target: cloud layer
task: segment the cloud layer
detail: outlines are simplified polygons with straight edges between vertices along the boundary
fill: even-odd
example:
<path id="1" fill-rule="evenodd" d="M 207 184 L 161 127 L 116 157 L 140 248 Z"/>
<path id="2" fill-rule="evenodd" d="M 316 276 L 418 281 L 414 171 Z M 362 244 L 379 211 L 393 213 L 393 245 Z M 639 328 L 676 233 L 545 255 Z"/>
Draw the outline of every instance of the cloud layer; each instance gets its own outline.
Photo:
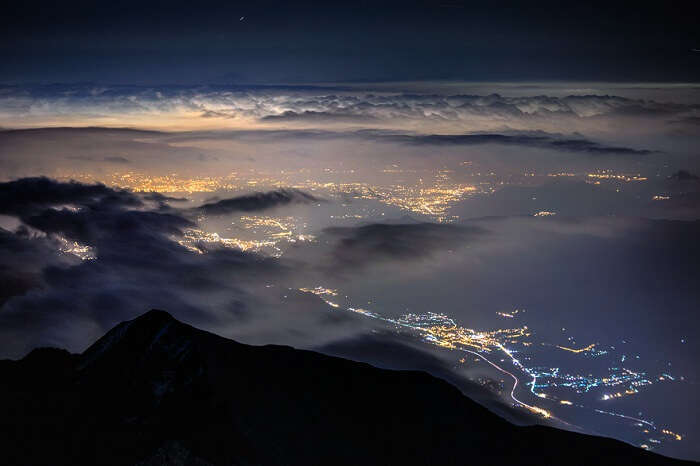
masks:
<path id="1" fill-rule="evenodd" d="M 184 320 L 226 333 L 229 326 L 236 326 L 239 333 L 277 332 L 278 338 L 291 330 L 280 322 L 288 321 L 300 336 L 319 327 L 340 327 L 352 325 L 352 317 L 328 316 L 322 301 L 302 294 L 282 304 L 279 292 L 265 288 L 265 284 L 278 281 L 292 270 L 279 261 L 213 245 L 202 246 L 199 254 L 179 244 L 184 230 L 195 225 L 175 209 L 162 209 L 168 198 L 151 194 L 139 195 L 98 185 L 58 182 L 44 178 L 30 178 L 0 184 L 1 213 L 17 218 L 24 225 L 15 231 L 0 230 L 0 246 L 3 256 L 0 322 L 2 356 L 19 356 L 36 345 L 59 345 L 76 351 L 115 323 L 139 314 L 147 307 L 167 308 Z M 92 248 L 92 258 L 80 260 L 73 253 L 76 248 Z M 277 321 L 271 325 L 262 325 L 271 309 L 276 309 Z M 280 308 L 290 313 L 286 318 Z"/>
<path id="2" fill-rule="evenodd" d="M 518 129 L 545 129 L 543 125 L 558 127 L 554 119 L 584 128 L 591 125 L 582 122 L 604 118 L 627 118 L 660 119 L 677 122 L 697 118 L 700 105 L 658 101 L 608 95 L 528 96 L 450 94 L 369 92 L 360 88 L 288 87 L 187 87 L 89 86 L 30 87 L 3 86 L 0 96 L 0 125 L 11 126 L 19 120 L 39 126 L 58 119 L 67 122 L 93 121 L 92 125 L 116 121 L 128 124 L 140 124 L 200 127 L 229 127 L 236 122 L 247 127 L 269 127 L 274 124 L 297 123 L 323 125 L 352 123 L 382 127 L 399 121 L 404 125 L 419 121 L 432 128 L 454 129 L 466 125 L 475 131 L 508 126 Z"/>

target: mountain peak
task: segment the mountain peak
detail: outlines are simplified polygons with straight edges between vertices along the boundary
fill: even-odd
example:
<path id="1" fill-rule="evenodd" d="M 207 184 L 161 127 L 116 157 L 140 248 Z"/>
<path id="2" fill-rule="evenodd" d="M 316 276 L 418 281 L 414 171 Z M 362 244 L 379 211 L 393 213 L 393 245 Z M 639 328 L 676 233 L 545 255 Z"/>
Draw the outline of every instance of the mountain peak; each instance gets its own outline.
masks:
<path id="1" fill-rule="evenodd" d="M 134 321 L 151 321 L 155 320 L 162 321 L 176 320 L 171 314 L 166 311 L 158 309 L 152 309 L 134 319 Z"/>
<path id="2" fill-rule="evenodd" d="M 138 360 L 146 360 L 153 357 L 152 352 L 157 350 L 163 351 L 162 345 L 166 336 L 171 340 L 185 340 L 196 330 L 180 322 L 167 312 L 162 310 L 153 309 L 133 319 L 122 322 L 113 328 L 86 350 L 81 356 L 80 368 L 84 369 L 93 365 L 98 358 L 104 361 L 100 365 L 106 365 L 105 358 L 120 364 L 133 364 Z"/>
<path id="3" fill-rule="evenodd" d="M 142 329 L 147 332 L 150 331 L 157 331 L 167 325 L 177 324 L 184 325 L 176 319 L 169 313 L 163 310 L 156 309 L 152 309 L 128 322 L 132 331 L 137 328 Z"/>

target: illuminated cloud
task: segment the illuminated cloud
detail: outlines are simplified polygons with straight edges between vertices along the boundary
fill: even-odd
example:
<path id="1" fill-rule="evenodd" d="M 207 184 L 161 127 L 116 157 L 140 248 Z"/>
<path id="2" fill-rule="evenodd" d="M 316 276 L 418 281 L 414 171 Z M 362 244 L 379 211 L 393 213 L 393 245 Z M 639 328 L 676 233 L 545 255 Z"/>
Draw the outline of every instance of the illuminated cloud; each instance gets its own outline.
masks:
<path id="1" fill-rule="evenodd" d="M 372 127 L 383 127 L 422 122 L 430 129 L 454 130 L 466 126 L 476 131 L 508 127 L 524 130 L 555 128 L 561 126 L 552 119 L 559 119 L 578 130 L 594 125 L 601 118 L 630 118 L 677 121 L 695 117 L 699 105 L 657 101 L 608 95 L 528 96 L 444 94 L 425 94 L 369 92 L 361 88 L 287 87 L 177 87 L 99 86 L 69 85 L 59 89 L 52 87 L 49 92 L 41 87 L 5 87 L 0 99 L 0 125 L 11 127 L 19 122 L 24 126 L 55 126 L 58 120 L 64 125 L 138 125 L 142 127 L 201 128 L 268 128 L 291 123 L 331 126 L 346 124 L 360 124 Z"/>

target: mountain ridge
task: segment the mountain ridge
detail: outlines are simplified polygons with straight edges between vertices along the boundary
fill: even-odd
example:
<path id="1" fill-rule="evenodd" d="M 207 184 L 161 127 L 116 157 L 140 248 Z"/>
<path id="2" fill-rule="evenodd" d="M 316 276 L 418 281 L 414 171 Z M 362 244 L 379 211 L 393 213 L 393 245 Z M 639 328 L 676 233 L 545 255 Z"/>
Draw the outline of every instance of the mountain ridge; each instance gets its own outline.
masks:
<path id="1" fill-rule="evenodd" d="M 395 371 L 282 345 L 248 346 L 198 329 L 178 321 L 165 311 L 152 310 L 133 320 L 120 323 L 78 356 L 59 349 L 35 349 L 20 361 L 0 361 L 0 426 L 9 434 L 0 437 L 0 445 L 9 464 L 189 464 L 196 465 L 215 464 L 462 464 L 476 460 L 486 464 L 695 464 L 656 455 L 615 440 L 563 431 L 544 426 L 516 427 L 465 396 L 453 385 L 419 371 Z"/>

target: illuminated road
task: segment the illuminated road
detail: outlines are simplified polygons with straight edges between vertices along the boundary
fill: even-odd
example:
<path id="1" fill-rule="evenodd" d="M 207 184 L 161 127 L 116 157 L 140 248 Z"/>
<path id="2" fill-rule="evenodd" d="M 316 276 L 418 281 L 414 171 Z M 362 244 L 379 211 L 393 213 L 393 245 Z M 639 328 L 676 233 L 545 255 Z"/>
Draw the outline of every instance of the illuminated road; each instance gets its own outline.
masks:
<path id="1" fill-rule="evenodd" d="M 533 412 L 541 415 L 546 418 L 551 417 L 551 413 L 541 408 L 527 404 L 518 399 L 515 395 L 515 391 L 519 383 L 519 379 L 513 374 L 497 365 L 478 353 L 467 349 L 463 349 L 463 350 L 476 356 L 482 359 L 501 372 L 506 374 L 510 376 L 514 381 L 510 396 L 514 402 L 518 405 L 522 406 L 529 410 Z"/>
<path id="2" fill-rule="evenodd" d="M 515 395 L 515 391 L 519 384 L 519 379 L 512 373 L 494 363 L 482 355 L 474 351 L 462 347 L 458 348 L 452 346 L 452 348 L 472 354 L 482 359 L 496 369 L 512 378 L 514 382 L 510 394 L 511 398 L 517 406 L 521 406 L 532 412 L 547 418 L 553 417 L 550 412 L 542 408 L 528 404 L 518 399 Z M 434 336 L 435 332 L 428 328 L 408 324 L 399 320 L 383 317 L 374 313 L 361 309 L 357 309 L 350 307 L 345 309 L 347 310 L 390 323 L 416 331 Z M 323 296 L 327 295 L 336 296 L 338 292 L 321 287 L 314 288 L 300 288 L 301 291 L 314 293 L 335 309 L 339 307 L 337 303 L 330 301 Z M 494 344 L 507 355 L 515 365 L 529 375 L 533 377 L 533 388 L 537 376 L 530 373 L 513 355 L 506 347 L 499 343 Z"/>
<path id="3" fill-rule="evenodd" d="M 527 326 L 486 331 L 479 331 L 460 326 L 448 316 L 431 312 L 423 314 L 406 314 L 397 318 L 389 318 L 367 309 L 348 307 L 327 299 L 341 295 L 336 290 L 319 286 L 312 288 L 299 288 L 302 292 L 313 293 L 334 309 L 342 309 L 390 324 L 396 329 L 402 328 L 412 332 L 424 342 L 449 350 L 466 352 L 484 361 L 501 373 L 507 374 L 514 382 L 508 395 L 514 406 L 523 408 L 546 419 L 551 419 L 578 431 L 597 432 L 564 421 L 546 409 L 525 402 L 518 398 L 516 392 L 521 383 L 516 371 L 512 372 L 502 367 L 485 356 L 496 351 L 504 353 L 515 367 L 531 378 L 530 391 L 534 396 L 600 414 L 635 422 L 637 427 L 645 429 L 637 435 L 645 435 L 644 439 L 652 444 L 659 444 L 662 438 L 652 434 L 654 432 L 667 439 L 682 440 L 683 436 L 667 428 L 658 428 L 652 421 L 592 407 L 579 403 L 569 401 L 541 391 L 549 387 L 558 387 L 574 391 L 580 395 L 598 387 L 612 387 L 622 383 L 628 383 L 635 387 L 640 387 L 651 384 L 643 372 L 634 372 L 624 368 L 614 368 L 615 372 L 609 375 L 599 377 L 562 373 L 556 368 L 544 372 L 538 367 L 529 368 L 524 366 L 516 355 L 517 351 L 508 349 L 505 344 L 530 346 L 532 342 L 522 340 L 531 336 L 531 332 Z M 595 352 L 596 343 L 578 349 L 541 342 L 545 346 L 554 347 L 573 354 L 591 354 L 593 358 L 607 353 L 607 349 Z M 655 448 L 646 442 L 632 441 L 628 438 L 626 440 L 644 449 Z M 664 373 L 658 380 L 675 380 L 669 374 Z M 600 401 L 612 399 L 612 395 L 606 395 Z M 502 316 L 512 318 L 513 314 L 498 313 Z M 536 384 L 539 379 L 544 379 L 544 383 Z"/>

